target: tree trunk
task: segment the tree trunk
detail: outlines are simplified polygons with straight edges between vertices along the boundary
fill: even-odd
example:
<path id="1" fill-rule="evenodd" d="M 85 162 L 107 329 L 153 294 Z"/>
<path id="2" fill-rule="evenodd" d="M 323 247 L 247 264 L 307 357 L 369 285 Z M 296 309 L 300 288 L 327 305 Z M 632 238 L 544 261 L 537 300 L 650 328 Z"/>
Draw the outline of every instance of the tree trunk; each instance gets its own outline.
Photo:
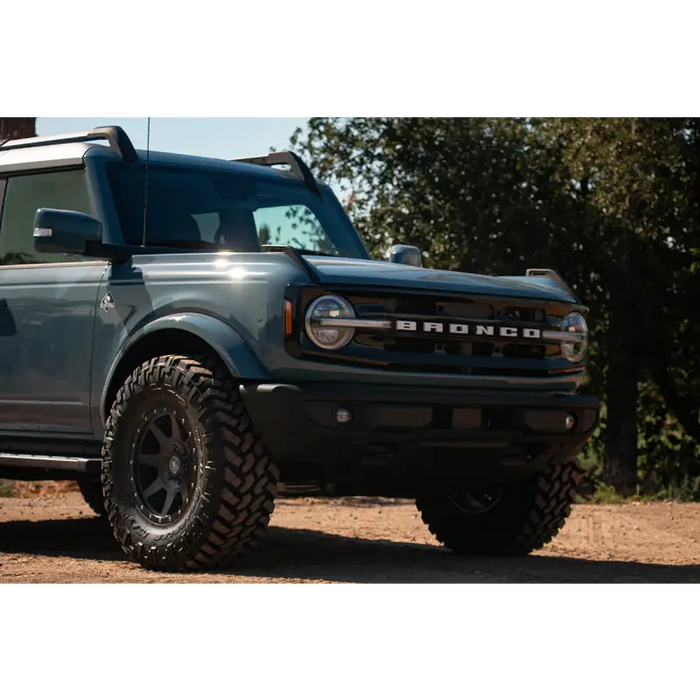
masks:
<path id="1" fill-rule="evenodd" d="M 640 370 L 640 356 L 637 335 L 635 331 L 636 314 L 628 300 L 626 290 L 619 289 L 615 292 L 611 291 L 609 315 L 607 394 L 607 425 L 606 429 L 604 470 L 606 479 L 616 490 L 625 495 L 633 494 L 637 483 L 637 419 L 638 385 Z"/>
<path id="2" fill-rule="evenodd" d="M 700 408 L 692 396 L 685 396 L 679 390 L 667 366 L 654 368 L 653 377 L 669 409 L 674 415 L 688 436 L 700 445 L 700 421 L 698 417 Z"/>
<path id="3" fill-rule="evenodd" d="M 0 117 L 0 139 L 18 139 L 32 137 L 36 136 L 36 117 L 32 118 L 24 117 L 14 118 L 4 117 Z"/>

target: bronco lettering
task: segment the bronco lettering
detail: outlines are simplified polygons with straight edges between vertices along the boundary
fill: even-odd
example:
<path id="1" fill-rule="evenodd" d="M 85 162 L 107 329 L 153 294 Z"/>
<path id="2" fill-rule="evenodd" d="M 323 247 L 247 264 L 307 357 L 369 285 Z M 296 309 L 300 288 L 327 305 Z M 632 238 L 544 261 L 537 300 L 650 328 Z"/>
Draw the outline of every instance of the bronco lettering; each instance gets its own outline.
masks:
<path id="1" fill-rule="evenodd" d="M 399 332 L 454 335 L 465 336 L 534 339 L 539 339 L 543 336 L 541 330 L 536 328 L 476 324 L 460 323 L 452 323 L 448 324 L 431 321 L 419 322 L 399 319 L 395 321 L 395 330 Z"/>

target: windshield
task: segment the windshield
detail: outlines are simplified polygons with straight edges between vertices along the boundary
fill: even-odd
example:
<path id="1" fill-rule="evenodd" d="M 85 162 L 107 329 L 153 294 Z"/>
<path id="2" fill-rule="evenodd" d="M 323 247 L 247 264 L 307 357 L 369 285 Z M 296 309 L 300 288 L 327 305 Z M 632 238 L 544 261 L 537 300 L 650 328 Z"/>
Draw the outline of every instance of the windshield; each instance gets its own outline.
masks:
<path id="1" fill-rule="evenodd" d="M 320 197 L 300 182 L 290 179 L 289 183 L 266 177 L 259 177 L 216 171 L 150 166 L 148 178 L 147 244 L 154 246 L 162 245 L 193 249 L 212 249 L 242 252 L 257 252 L 265 245 L 292 246 L 303 253 L 367 259 L 368 255 L 355 230 L 331 190 L 322 186 Z M 126 244 L 141 246 L 143 235 L 145 169 L 143 165 L 115 164 L 108 165 L 108 176 Z"/>

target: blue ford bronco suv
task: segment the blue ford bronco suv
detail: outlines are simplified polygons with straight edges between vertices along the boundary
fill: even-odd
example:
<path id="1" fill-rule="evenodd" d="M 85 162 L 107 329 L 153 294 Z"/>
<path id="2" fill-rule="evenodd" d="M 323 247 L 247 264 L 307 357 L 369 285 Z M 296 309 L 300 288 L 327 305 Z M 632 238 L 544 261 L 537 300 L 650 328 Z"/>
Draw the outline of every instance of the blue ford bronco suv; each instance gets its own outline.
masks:
<path id="1" fill-rule="evenodd" d="M 189 570 L 219 566 L 255 545 L 266 530 L 277 493 L 357 495 L 415 498 L 421 516 L 436 538 L 458 554 L 524 555 L 550 541 L 570 513 L 579 474 L 576 457 L 598 424 L 599 401 L 577 393 L 584 377 L 587 348 L 586 310 L 554 271 L 530 269 L 525 276 L 509 278 L 423 269 L 419 250 L 404 245 L 392 248 L 389 262 L 372 260 L 337 198 L 296 155 L 287 152 L 232 161 L 136 151 L 121 127 L 102 127 L 83 133 L 0 142 L 0 479 L 76 479 L 88 504 L 106 517 L 126 555 L 147 568 Z"/>

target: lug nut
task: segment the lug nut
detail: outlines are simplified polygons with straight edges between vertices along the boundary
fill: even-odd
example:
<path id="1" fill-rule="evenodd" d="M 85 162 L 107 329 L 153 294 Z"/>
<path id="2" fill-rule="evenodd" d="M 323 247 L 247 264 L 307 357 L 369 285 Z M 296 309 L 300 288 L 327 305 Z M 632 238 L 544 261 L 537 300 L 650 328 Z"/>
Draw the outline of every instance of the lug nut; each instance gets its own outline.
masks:
<path id="1" fill-rule="evenodd" d="M 336 419 L 339 424 L 349 424 L 352 420 L 352 415 L 350 411 L 346 409 L 342 408 L 337 410 L 336 415 Z"/>

